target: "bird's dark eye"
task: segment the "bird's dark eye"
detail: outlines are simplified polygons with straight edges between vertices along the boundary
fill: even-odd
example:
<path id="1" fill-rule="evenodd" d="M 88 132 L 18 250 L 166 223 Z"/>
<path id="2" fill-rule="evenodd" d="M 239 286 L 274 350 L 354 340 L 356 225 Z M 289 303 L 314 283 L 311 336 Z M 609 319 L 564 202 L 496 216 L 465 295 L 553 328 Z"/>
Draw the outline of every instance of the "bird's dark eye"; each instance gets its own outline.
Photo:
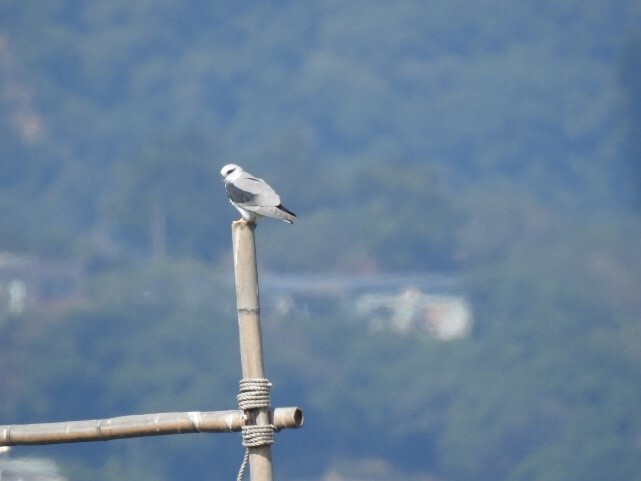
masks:
<path id="1" fill-rule="evenodd" d="M 226 173 L 226 175 L 230 175 L 232 173 L 237 169 L 235 168 L 231 168 L 233 169 L 229 169 Z"/>

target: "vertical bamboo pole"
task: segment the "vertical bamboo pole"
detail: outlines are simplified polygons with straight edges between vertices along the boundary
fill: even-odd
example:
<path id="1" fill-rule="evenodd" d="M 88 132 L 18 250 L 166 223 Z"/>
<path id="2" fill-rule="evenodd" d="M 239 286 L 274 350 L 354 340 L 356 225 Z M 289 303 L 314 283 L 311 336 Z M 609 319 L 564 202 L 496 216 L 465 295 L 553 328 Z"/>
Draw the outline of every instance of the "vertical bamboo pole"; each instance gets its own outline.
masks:
<path id="1" fill-rule="evenodd" d="M 232 234 L 239 331 L 242 372 L 243 379 L 254 378 L 264 378 L 263 356 L 260 323 L 259 294 L 254 231 L 255 224 L 242 221 L 234 221 L 232 225 Z M 273 481 L 271 451 L 271 445 L 249 448 L 249 457 L 250 477 L 251 481 Z M 257 410 L 254 422 L 258 425 L 269 425 L 269 408 L 262 408 Z"/>

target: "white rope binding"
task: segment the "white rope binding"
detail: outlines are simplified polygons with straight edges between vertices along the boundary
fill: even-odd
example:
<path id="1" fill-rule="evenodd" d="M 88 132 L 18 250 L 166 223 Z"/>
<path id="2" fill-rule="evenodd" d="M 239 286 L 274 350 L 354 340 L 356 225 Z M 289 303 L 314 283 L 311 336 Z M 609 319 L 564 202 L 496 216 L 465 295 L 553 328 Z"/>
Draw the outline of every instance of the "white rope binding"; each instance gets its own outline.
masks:
<path id="1" fill-rule="evenodd" d="M 260 378 L 250 378 L 248 379 L 242 379 L 239 384 L 240 386 L 239 393 L 237 396 L 238 403 L 241 410 L 264 408 L 270 408 L 270 390 L 272 385 L 269 380 Z"/>
<path id="2" fill-rule="evenodd" d="M 267 379 L 257 378 L 241 379 L 239 392 L 237 398 L 240 409 L 245 410 L 265 408 L 270 408 L 270 390 L 272 385 Z M 249 457 L 249 448 L 273 444 L 275 425 L 269 424 L 267 425 L 250 425 L 242 427 L 242 444 L 246 449 L 242 463 L 237 477 L 237 481 L 242 481 L 244 473 Z"/>

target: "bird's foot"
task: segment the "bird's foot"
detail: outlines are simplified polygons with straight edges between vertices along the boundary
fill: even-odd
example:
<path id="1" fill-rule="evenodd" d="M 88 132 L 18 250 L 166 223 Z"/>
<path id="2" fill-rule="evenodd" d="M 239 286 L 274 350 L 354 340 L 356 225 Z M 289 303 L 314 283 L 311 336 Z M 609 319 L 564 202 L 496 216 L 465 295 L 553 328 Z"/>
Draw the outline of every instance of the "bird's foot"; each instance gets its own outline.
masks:
<path id="1" fill-rule="evenodd" d="M 247 220 L 241 217 L 240 219 L 233 221 L 233 224 L 244 224 L 251 225 L 255 227 L 256 226 L 256 222 Z"/>

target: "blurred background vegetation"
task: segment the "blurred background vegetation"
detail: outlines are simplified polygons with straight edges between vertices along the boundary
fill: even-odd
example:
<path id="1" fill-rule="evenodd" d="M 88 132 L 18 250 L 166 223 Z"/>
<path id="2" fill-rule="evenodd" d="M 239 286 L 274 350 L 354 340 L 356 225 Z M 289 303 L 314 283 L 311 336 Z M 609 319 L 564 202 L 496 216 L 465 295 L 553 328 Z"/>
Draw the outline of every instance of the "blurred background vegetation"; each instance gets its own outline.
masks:
<path id="1" fill-rule="evenodd" d="M 268 180 L 300 219 L 294 226 L 268 221 L 259 224 L 257 238 L 261 273 L 363 276 L 395 272 L 444 273 L 455 278 L 475 317 L 472 336 L 444 343 L 424 334 L 371 331 L 343 309 L 308 309 L 264 316 L 267 372 L 274 385 L 273 404 L 303 406 L 307 423 L 301 431 L 279 433 L 273 455 L 278 479 L 337 480 L 638 480 L 641 476 L 641 26 L 641 2 L 633 0 L 441 2 L 406 0 L 395 2 L 266 2 L 138 0 L 25 2 L 0 0 L 0 297 L 8 300 L 13 262 L 37 272 L 70 272 L 75 287 L 62 296 L 55 286 L 35 304 L 0 308 L 0 424 L 106 417 L 144 412 L 229 409 L 234 408 L 239 369 L 229 223 L 238 215 L 228 203 L 217 171 L 231 161 Z M 243 458 L 239 437 L 198 435 L 93 444 L 12 449 L 9 457 L 38 456 L 54 459 L 67 479 L 230 479 Z"/>

